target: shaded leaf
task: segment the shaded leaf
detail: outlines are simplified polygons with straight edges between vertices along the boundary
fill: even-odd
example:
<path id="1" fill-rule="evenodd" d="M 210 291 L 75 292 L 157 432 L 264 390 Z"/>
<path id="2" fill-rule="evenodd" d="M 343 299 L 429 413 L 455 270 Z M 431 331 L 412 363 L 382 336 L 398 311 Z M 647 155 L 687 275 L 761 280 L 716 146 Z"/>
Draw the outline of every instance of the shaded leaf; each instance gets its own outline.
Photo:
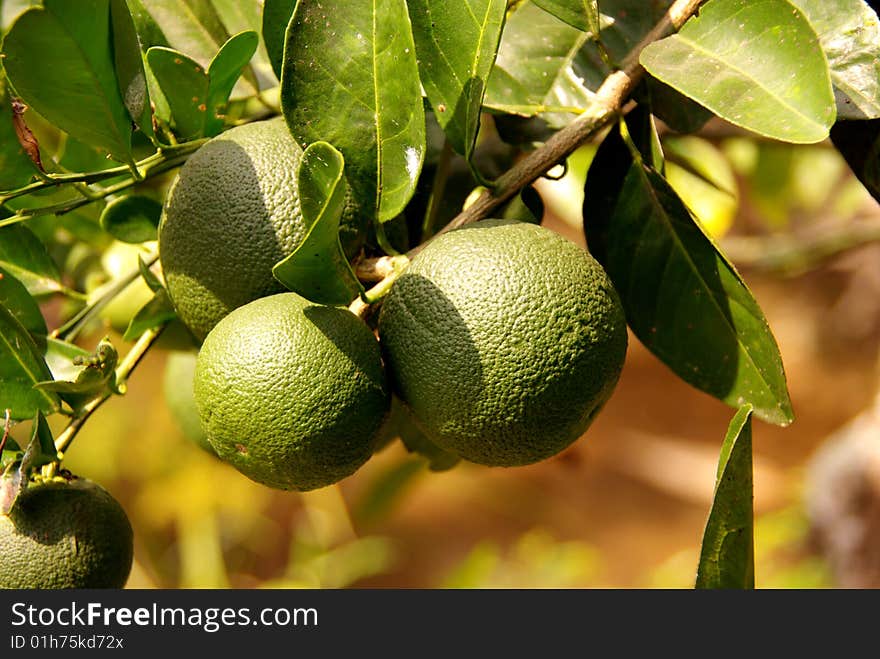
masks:
<path id="1" fill-rule="evenodd" d="M 445 132 L 453 148 L 470 160 L 479 127 L 481 106 L 487 83 L 497 53 L 507 6 L 506 0 L 471 0 L 455 2 L 440 0 L 408 0 L 408 5 L 422 83 L 438 122 Z"/>
<path id="2" fill-rule="evenodd" d="M 541 224 L 544 214 L 544 203 L 537 191 L 532 186 L 528 186 L 523 189 L 508 202 L 500 212 L 500 217 L 504 219 L 508 219 L 535 224 Z"/>
<path id="3" fill-rule="evenodd" d="M 265 0 L 264 4 L 262 24 L 262 34 L 273 70 L 277 78 L 281 80 L 285 34 L 297 0 Z"/>
<path id="4" fill-rule="evenodd" d="M 57 411 L 59 404 L 58 396 L 52 392 L 41 391 L 33 388 L 36 383 L 52 377 L 36 343 L 21 323 L 4 307 L 0 305 L 0 382 L 4 383 L 0 391 L 0 410 L 10 409 L 12 418 L 16 420 L 30 418 L 39 410 L 47 414 Z"/>
<path id="5" fill-rule="evenodd" d="M 264 0 L 211 0 L 229 34 L 233 35 L 246 31 L 252 31 L 258 35 L 262 34 Z M 245 80 L 250 80 L 251 76 L 250 71 L 254 74 L 258 89 L 266 89 L 278 86 L 279 78 L 274 72 L 264 43 L 258 38 L 259 43 L 257 50 L 248 67 L 243 71 L 242 75 Z"/>
<path id="6" fill-rule="evenodd" d="M 60 274 L 42 242 L 27 228 L 21 225 L 11 225 L 0 229 L 0 266 L 21 282 L 31 295 L 42 295 L 63 291 L 64 287 L 60 283 Z"/>
<path id="7" fill-rule="evenodd" d="M 39 307 L 37 303 L 22 284 L 7 271 L 0 267 L 0 305 L 6 308 L 27 331 L 33 335 L 45 335 L 47 331 L 46 324 Z"/>
<path id="8" fill-rule="evenodd" d="M 37 412 L 33 420 L 31 437 L 14 472 L 0 479 L 0 515 L 8 515 L 18 497 L 28 486 L 31 471 L 56 460 L 57 456 L 51 431 L 42 413 Z"/>
<path id="9" fill-rule="evenodd" d="M 12 27 L 3 42 L 4 64 L 9 79 L 19 96 L 30 106 L 54 125 L 77 138 L 106 150 L 118 161 L 133 163 L 131 148 L 131 120 L 120 93 L 114 66 L 110 13 L 110 0 L 83 0 L 73 3 L 62 0 L 45 0 L 42 7 L 35 7 L 22 14 Z"/>
<path id="10" fill-rule="evenodd" d="M 125 0 L 111 0 L 112 41 L 115 69 L 119 90 L 132 122 L 152 140 L 154 139 L 150 102 L 142 55 L 134 21 Z"/>
<path id="11" fill-rule="evenodd" d="M 143 260 L 139 254 L 138 256 L 138 268 L 141 275 L 151 291 L 155 293 L 164 288 L 158 277 L 154 274 Z"/>
<path id="12" fill-rule="evenodd" d="M 414 42 L 405 0 L 377 0 L 371 3 L 352 3 L 341 0 L 299 0 L 287 31 L 281 85 L 281 101 L 283 113 L 293 134 L 303 147 L 317 141 L 325 141 L 337 148 L 345 158 L 347 176 L 358 202 L 381 222 L 389 221 L 402 211 L 414 192 L 422 167 L 425 151 L 425 120 Z"/>
<path id="13" fill-rule="evenodd" d="M 2 67 L 0 67 L 0 190 L 10 190 L 27 184 L 36 172 L 33 163 L 18 140 L 13 122 L 13 113 L 10 96 L 7 91 L 5 75 Z"/>
<path id="14" fill-rule="evenodd" d="M 125 195 L 117 198 L 109 202 L 101 213 L 100 220 L 100 226 L 118 240 L 128 243 L 139 243 L 147 241 L 156 240 L 159 221 L 161 216 L 162 206 L 159 202 L 151 198 L 140 195 Z"/>
<path id="15" fill-rule="evenodd" d="M 326 142 L 315 142 L 304 151 L 298 173 L 298 187 L 303 219 L 310 227 L 303 241 L 293 253 L 274 266 L 272 275 L 289 289 L 317 304 L 346 305 L 363 290 L 345 256 L 339 237 L 339 226 L 342 215 L 346 192 L 343 156 Z"/>
<path id="16" fill-rule="evenodd" d="M 703 232 L 668 183 L 657 172 L 631 160 L 623 180 L 618 179 L 628 158 L 625 146 L 614 131 L 605 140 L 590 168 L 585 188 L 584 219 L 590 252 L 603 264 L 620 295 L 630 327 L 643 344 L 688 383 L 735 407 L 750 403 L 759 417 L 772 423 L 787 425 L 793 418 L 782 362 L 773 336 L 760 308 L 735 270 Z M 602 165 L 615 174 L 612 178 Z"/>
<path id="17" fill-rule="evenodd" d="M 534 4 L 538 6 L 570 25 L 582 31 L 598 35 L 600 29 L 598 0 L 533 0 Z"/>
<path id="18" fill-rule="evenodd" d="M 165 289 L 161 288 L 155 292 L 153 296 L 134 316 L 124 334 L 123 340 L 130 341 L 137 339 L 143 332 L 160 326 L 177 317 L 176 313 Z"/>
<path id="19" fill-rule="evenodd" d="M 843 156 L 854 173 L 859 180 L 876 200 L 880 203 L 880 119 L 865 121 L 846 121 L 837 123 L 831 128 L 830 136 L 834 145 Z"/>
<path id="20" fill-rule="evenodd" d="M 45 361 L 51 372 L 53 379 L 73 381 L 84 368 L 83 361 L 91 353 L 74 344 L 47 336 L 43 352 Z"/>
<path id="21" fill-rule="evenodd" d="M 754 573 L 754 534 L 751 406 L 744 406 L 738 410 L 731 421 L 721 449 L 714 498 L 704 533 L 695 587 L 699 589 L 751 589 L 755 588 Z"/>
<path id="22" fill-rule="evenodd" d="M 828 66 L 816 35 L 803 15 L 785 0 L 764 0 L 755 4 L 749 0 L 712 0 L 676 34 L 647 46 L 641 53 L 640 62 L 651 74 L 732 123 L 768 137 L 796 143 L 814 143 L 826 138 L 836 115 Z"/>
<path id="23" fill-rule="evenodd" d="M 702 128 L 711 118 L 715 116 L 713 112 L 705 108 L 695 101 L 682 94 L 673 88 L 652 77 L 648 76 L 646 80 L 646 85 L 650 98 L 650 106 L 654 115 L 661 120 L 673 131 L 686 134 L 696 132 Z"/>
<path id="24" fill-rule="evenodd" d="M 867 119 L 880 117 L 880 22 L 876 13 L 862 0 L 788 0 L 799 8 L 817 33 L 828 62 L 836 100 L 838 119 Z"/>

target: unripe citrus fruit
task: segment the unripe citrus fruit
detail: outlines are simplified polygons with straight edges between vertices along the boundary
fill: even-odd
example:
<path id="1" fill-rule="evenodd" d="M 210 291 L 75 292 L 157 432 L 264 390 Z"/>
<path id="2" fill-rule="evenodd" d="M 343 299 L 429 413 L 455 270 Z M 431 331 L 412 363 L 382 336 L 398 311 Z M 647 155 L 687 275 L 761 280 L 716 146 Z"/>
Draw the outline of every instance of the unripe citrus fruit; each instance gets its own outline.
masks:
<path id="1" fill-rule="evenodd" d="M 302 151 L 290 134 L 281 117 L 230 129 L 206 143 L 183 166 L 168 192 L 159 229 L 160 257 L 170 296 L 179 316 L 199 340 L 203 339 L 214 325 L 233 309 L 255 299 L 285 290 L 272 276 L 272 266 L 298 248 L 307 230 L 301 214 L 297 180 Z M 350 196 L 339 230 L 343 245 L 350 256 L 359 249 L 364 235 L 361 219 Z"/>
<path id="2" fill-rule="evenodd" d="M 127 516 L 117 501 L 101 487 L 87 479 L 75 478 L 69 480 L 60 478 L 32 483 L 18 498 L 8 516 L 0 516 L 0 588 L 21 589 L 122 588 L 128 579 L 133 559 L 133 533 Z"/>
<path id="3" fill-rule="evenodd" d="M 213 447 L 209 443 L 205 432 L 201 425 L 193 391 L 193 385 L 197 355 L 196 351 L 171 351 L 166 361 L 163 382 L 165 400 L 172 417 L 185 437 L 192 442 L 210 454 L 215 455 Z"/>
<path id="4" fill-rule="evenodd" d="M 621 370 L 627 346 L 625 318 L 617 295 L 601 266 L 583 249 L 542 226 L 503 220 L 487 220 L 437 237 L 418 254 L 384 299 L 378 327 L 389 373 L 399 394 L 434 443 L 470 461 L 486 465 L 513 466 L 534 463 L 560 452 L 580 436 L 613 392 Z"/>
<path id="5" fill-rule="evenodd" d="M 217 454 L 251 479 L 278 489 L 309 490 L 332 484 L 353 473 L 371 457 L 375 441 L 391 402 L 377 342 L 370 329 L 347 309 L 312 304 L 295 293 L 283 293 L 256 300 L 231 312 L 208 334 L 197 358 L 194 391 L 202 424 Z"/>

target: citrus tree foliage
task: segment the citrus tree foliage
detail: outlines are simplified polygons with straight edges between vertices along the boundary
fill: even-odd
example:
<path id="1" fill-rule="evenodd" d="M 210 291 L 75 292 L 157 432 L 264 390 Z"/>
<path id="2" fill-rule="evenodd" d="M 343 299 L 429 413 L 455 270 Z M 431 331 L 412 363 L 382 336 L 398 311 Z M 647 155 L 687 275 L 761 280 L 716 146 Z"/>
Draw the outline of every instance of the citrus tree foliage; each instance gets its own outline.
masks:
<path id="1" fill-rule="evenodd" d="M 0 342 L 1 500 L 7 512 L 34 473 L 54 473 L 79 428 L 107 397 L 124 393 L 126 378 L 162 330 L 177 322 L 156 261 L 157 226 L 172 174 L 208 139 L 238 124 L 280 115 L 306 154 L 298 176 L 308 234 L 300 248 L 273 268 L 278 282 L 314 302 L 363 309 L 378 303 L 412 251 L 446 227 L 491 216 L 540 221 L 541 203 L 529 185 L 560 160 L 541 158 L 552 150 L 563 159 L 589 138 L 600 142 L 584 189 L 583 224 L 589 248 L 611 277 L 634 335 L 684 381 L 739 410 L 727 434 L 700 569 L 700 586 L 752 586 L 751 417 L 782 426 L 794 421 L 783 365 L 771 328 L 743 279 L 677 191 L 671 172 L 701 157 L 668 137 L 671 131 L 697 131 L 714 116 L 764 138 L 804 145 L 830 138 L 874 197 L 880 199 L 880 29 L 875 11 L 863 0 L 554 1 L 522 0 L 379 0 L 369 3 L 332 0 L 5 0 L 0 17 Z M 136 283 L 147 295 L 122 323 L 123 341 L 80 347 L 77 338 Z M 371 224 L 365 248 L 350 260 L 340 246 L 340 220 L 345 196 L 351 195 Z M 94 265 L 118 241 L 132 244 L 138 259 L 111 275 Z M 436 461 L 411 422 L 385 433 L 448 468 L 457 460 Z M 45 420 L 48 415 L 67 415 L 70 425 L 53 438 Z M 9 433 L 16 423 L 32 424 L 31 441 L 16 443 Z M 622 70 L 627 80 L 622 97 L 606 93 Z M 693 164 L 684 167 L 711 187 L 718 183 Z M 479 197 L 465 221 L 462 208 Z"/>

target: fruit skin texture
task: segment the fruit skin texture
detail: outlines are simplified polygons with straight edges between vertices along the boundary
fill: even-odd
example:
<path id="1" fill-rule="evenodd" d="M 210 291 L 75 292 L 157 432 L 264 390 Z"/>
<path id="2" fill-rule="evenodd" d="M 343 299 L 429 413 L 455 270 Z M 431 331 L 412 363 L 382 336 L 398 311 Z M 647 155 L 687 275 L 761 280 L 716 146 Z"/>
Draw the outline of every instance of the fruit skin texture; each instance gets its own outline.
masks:
<path id="1" fill-rule="evenodd" d="M 216 453 L 251 479 L 274 488 L 305 491 L 332 484 L 355 472 L 372 454 L 378 433 L 390 406 L 390 396 L 377 341 L 367 326 L 346 309 L 312 304 L 295 293 L 283 293 L 256 300 L 233 311 L 208 334 L 197 359 L 194 392 L 202 424 Z"/>
<path id="2" fill-rule="evenodd" d="M 159 251 L 169 295 L 181 319 L 200 341 L 214 325 L 233 309 L 260 297 L 283 291 L 283 286 L 272 276 L 272 267 L 295 250 L 305 236 L 306 228 L 301 215 L 297 179 L 302 150 L 290 134 L 283 119 L 279 117 L 232 128 L 206 143 L 182 167 L 167 195 L 159 228 Z M 349 196 L 341 223 L 340 237 L 347 254 L 352 255 L 360 249 L 365 233 L 358 228 L 361 218 Z"/>
<path id="3" fill-rule="evenodd" d="M 437 237 L 419 253 L 385 298 L 379 319 L 380 338 L 392 383 L 432 441 L 470 461 L 490 466 L 517 466 L 536 462 L 562 451 L 581 435 L 612 393 L 622 368 L 627 345 L 625 318 L 616 292 L 601 266 L 583 249 L 542 226 L 503 220 L 487 220 Z"/>
<path id="4" fill-rule="evenodd" d="M 127 516 L 117 501 L 100 486 L 86 479 L 76 478 L 70 480 L 59 479 L 32 483 L 19 497 L 8 516 L 0 516 L 0 588 L 20 589 L 123 588 L 129 576 L 133 558 L 133 532 Z"/>

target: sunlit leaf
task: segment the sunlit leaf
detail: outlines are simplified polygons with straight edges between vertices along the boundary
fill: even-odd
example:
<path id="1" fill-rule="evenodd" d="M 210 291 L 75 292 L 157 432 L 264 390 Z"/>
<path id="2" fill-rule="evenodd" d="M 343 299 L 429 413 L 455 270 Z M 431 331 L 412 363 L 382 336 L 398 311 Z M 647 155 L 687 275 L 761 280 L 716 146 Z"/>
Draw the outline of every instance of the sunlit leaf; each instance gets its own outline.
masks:
<path id="1" fill-rule="evenodd" d="M 294 135 L 303 147 L 317 141 L 325 141 L 337 148 L 345 158 L 347 176 L 358 202 L 381 222 L 389 221 L 401 212 L 414 193 L 425 155 L 425 122 L 416 54 L 405 0 L 379 0 L 369 3 L 352 3 L 341 0 L 299 0 L 287 31 L 281 85 L 282 111 Z"/>
<path id="2" fill-rule="evenodd" d="M 751 406 L 741 407 L 731 421 L 721 449 L 714 498 L 704 533 L 695 587 L 699 589 L 751 589 L 755 588 L 754 563 L 753 463 L 752 448 Z"/>
<path id="3" fill-rule="evenodd" d="M 653 75 L 727 120 L 754 132 L 780 140 L 798 143 L 814 143 L 826 138 L 835 118 L 835 106 L 828 66 L 818 39 L 805 17 L 786 0 L 764 0 L 756 3 L 749 0 L 711 0 L 678 33 L 649 45 L 641 53 L 640 62 Z"/>
<path id="4" fill-rule="evenodd" d="M 497 52 L 507 5 L 506 0 L 460 0 L 456 2 L 440 0 L 409 0 L 408 4 L 422 84 L 440 125 L 456 151 L 470 159 L 479 126 L 481 106 L 487 83 Z"/>
<path id="5" fill-rule="evenodd" d="M 298 186 L 303 218 L 310 229 L 297 249 L 273 268 L 273 275 L 289 289 L 316 303 L 323 304 L 347 305 L 362 289 L 345 256 L 339 237 L 339 225 L 342 215 L 346 191 L 343 156 L 335 149 L 325 142 L 316 142 L 308 147 L 303 154 L 298 175 Z"/>
<path id="6" fill-rule="evenodd" d="M 880 117 L 880 19 L 864 0 L 789 0 L 801 10 L 817 34 L 828 61 L 837 105 L 837 116 L 842 119 L 866 119 Z"/>
<path id="7" fill-rule="evenodd" d="M 143 332 L 157 327 L 177 317 L 166 290 L 162 288 L 155 292 L 153 296 L 134 316 L 124 334 L 123 339 L 128 342 L 137 339 Z"/>
<path id="8" fill-rule="evenodd" d="M 7 34 L 3 44 L 4 64 L 8 77 L 16 92 L 27 104 L 60 129 L 86 142 L 104 148 L 118 161 L 133 163 L 131 148 L 131 119 L 121 96 L 114 66 L 110 13 L 110 0 L 83 0 L 73 3 L 62 0 L 45 0 L 42 7 L 32 8 L 20 16 Z"/>
<path id="9" fill-rule="evenodd" d="M 534 4 L 538 6 L 577 29 L 597 35 L 599 31 L 599 13 L 598 0 L 533 0 Z"/>
<path id="10" fill-rule="evenodd" d="M 115 370 L 118 359 L 118 355 L 115 349 L 109 341 L 105 339 L 100 342 L 94 353 L 75 357 L 72 363 L 82 368 L 77 373 L 75 380 L 46 380 L 36 383 L 35 388 L 41 391 L 56 393 L 76 411 L 91 399 L 108 388 L 115 388 Z"/>

